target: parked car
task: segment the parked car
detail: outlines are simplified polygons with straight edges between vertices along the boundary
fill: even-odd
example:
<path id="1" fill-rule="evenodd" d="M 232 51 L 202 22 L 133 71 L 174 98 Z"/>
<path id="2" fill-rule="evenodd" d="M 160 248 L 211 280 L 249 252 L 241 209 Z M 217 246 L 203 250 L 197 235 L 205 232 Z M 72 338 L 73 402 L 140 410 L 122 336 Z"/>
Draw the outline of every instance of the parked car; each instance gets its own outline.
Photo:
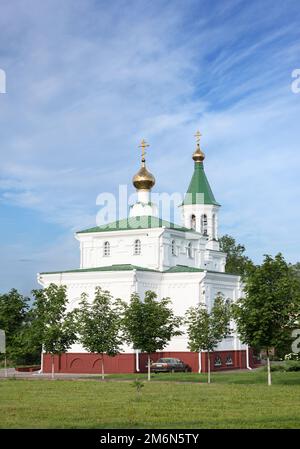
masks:
<path id="1" fill-rule="evenodd" d="M 151 372 L 157 373 L 160 372 L 187 372 L 191 371 L 191 367 L 184 362 L 179 359 L 175 358 L 160 358 L 156 362 L 151 364 L 150 367 Z"/>

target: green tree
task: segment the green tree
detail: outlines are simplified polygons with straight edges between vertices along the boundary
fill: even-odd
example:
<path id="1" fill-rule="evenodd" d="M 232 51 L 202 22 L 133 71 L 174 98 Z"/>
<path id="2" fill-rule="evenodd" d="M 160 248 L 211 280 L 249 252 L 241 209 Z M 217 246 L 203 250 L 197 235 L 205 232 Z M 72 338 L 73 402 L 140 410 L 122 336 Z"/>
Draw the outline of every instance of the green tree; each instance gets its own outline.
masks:
<path id="1" fill-rule="evenodd" d="M 150 381 L 151 377 L 150 372 L 150 354 L 159 350 L 163 350 L 173 336 L 181 335 L 182 333 L 179 329 L 181 322 L 181 318 L 174 315 L 174 313 L 170 305 L 171 302 L 169 298 L 164 298 L 158 301 L 155 293 L 151 291 L 147 291 L 143 302 L 137 293 L 133 294 L 129 304 L 125 305 L 124 325 L 128 343 L 133 344 L 134 349 L 137 349 L 148 354 L 148 380 Z"/>
<path id="2" fill-rule="evenodd" d="M 217 294 L 210 312 L 207 310 L 207 306 L 201 303 L 195 307 L 192 307 L 187 310 L 185 320 L 189 342 L 188 343 L 189 349 L 194 352 L 207 351 L 208 361 L 208 383 L 211 383 L 210 353 L 214 351 L 219 342 L 228 336 L 230 333 L 231 306 L 224 300 L 223 294 Z"/>
<path id="3" fill-rule="evenodd" d="M 54 378 L 54 355 L 58 355 L 65 353 L 76 340 L 75 326 L 72 313 L 67 312 L 67 305 L 68 301 L 66 291 L 66 286 L 61 286 L 51 283 L 46 289 L 33 290 L 33 294 L 35 299 L 32 310 L 33 320 L 33 324 L 31 330 L 31 338 L 33 343 L 39 341 L 42 347 L 45 352 L 51 354 L 52 378 Z"/>
<path id="4" fill-rule="evenodd" d="M 24 352 L 24 339 L 22 338 L 27 322 L 27 318 L 29 307 L 28 303 L 30 298 L 25 297 L 19 293 L 16 289 L 12 289 L 10 292 L 0 295 L 0 329 L 4 330 L 6 334 L 6 352 L 8 359 L 14 362 L 17 362 Z"/>
<path id="5" fill-rule="evenodd" d="M 237 329 L 243 342 L 253 347 L 264 349 L 267 355 L 268 377 L 268 385 L 271 385 L 271 376 L 269 352 L 271 348 L 279 347 L 285 344 L 286 340 L 290 335 L 289 329 L 293 327 L 299 316 L 299 298 L 300 296 L 299 281 L 292 271 L 291 267 L 287 264 L 282 255 L 278 254 L 273 258 L 267 254 L 261 266 L 256 266 L 248 275 L 245 281 L 244 291 L 245 297 L 240 299 L 233 307 L 234 315 L 237 325 Z"/>
<path id="6" fill-rule="evenodd" d="M 89 303 L 87 294 L 82 294 L 79 308 L 74 310 L 74 314 L 80 342 L 86 350 L 93 353 L 97 353 L 101 355 L 101 364 L 102 380 L 104 380 L 104 354 L 113 357 L 117 355 L 123 342 L 122 331 L 122 318 L 123 308 L 122 303 L 119 299 L 114 301 L 111 295 L 108 291 L 103 291 L 99 286 L 95 290 L 95 295 L 93 301 Z"/>
<path id="7" fill-rule="evenodd" d="M 249 270 L 253 267 L 252 261 L 244 254 L 246 250 L 245 251 L 245 246 L 237 243 L 234 238 L 228 235 L 223 235 L 219 240 L 220 246 L 220 250 L 226 253 L 227 259 L 226 257 L 226 262 L 225 271 L 228 273 L 244 276 L 247 272 Z"/>
<path id="8" fill-rule="evenodd" d="M 298 262 L 293 265 L 291 264 L 290 266 L 292 270 L 292 271 L 296 277 L 300 279 L 300 262 Z"/>

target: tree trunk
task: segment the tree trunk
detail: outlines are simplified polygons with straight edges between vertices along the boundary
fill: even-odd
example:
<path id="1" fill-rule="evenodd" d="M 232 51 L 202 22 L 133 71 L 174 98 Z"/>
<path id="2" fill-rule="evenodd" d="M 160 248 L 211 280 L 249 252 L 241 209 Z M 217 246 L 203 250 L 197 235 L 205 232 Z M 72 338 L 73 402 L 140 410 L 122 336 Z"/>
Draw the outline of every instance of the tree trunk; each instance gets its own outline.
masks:
<path id="1" fill-rule="evenodd" d="M 269 356 L 269 352 L 268 348 L 266 352 L 267 354 L 267 364 L 268 380 L 268 386 L 271 386 L 272 385 L 271 374 L 270 360 Z"/>
<path id="2" fill-rule="evenodd" d="M 105 378 L 104 373 L 104 356 L 102 353 L 101 366 L 102 380 L 106 379 Z"/>
<path id="3" fill-rule="evenodd" d="M 151 379 L 151 375 L 150 364 L 150 354 L 148 354 L 148 381 L 152 380 Z"/>
<path id="4" fill-rule="evenodd" d="M 210 362 L 210 353 L 208 350 L 208 384 L 212 383 L 211 382 Z"/>
<path id="5" fill-rule="evenodd" d="M 198 353 L 198 373 L 201 373 L 202 371 L 202 362 L 201 357 L 202 359 L 202 354 L 200 350 Z"/>
<path id="6" fill-rule="evenodd" d="M 7 359 L 6 354 L 5 352 L 4 361 L 5 376 L 6 378 L 8 377 L 7 364 Z"/>
<path id="7" fill-rule="evenodd" d="M 54 379 L 54 356 L 55 355 L 51 354 L 51 377 L 53 381 Z"/>

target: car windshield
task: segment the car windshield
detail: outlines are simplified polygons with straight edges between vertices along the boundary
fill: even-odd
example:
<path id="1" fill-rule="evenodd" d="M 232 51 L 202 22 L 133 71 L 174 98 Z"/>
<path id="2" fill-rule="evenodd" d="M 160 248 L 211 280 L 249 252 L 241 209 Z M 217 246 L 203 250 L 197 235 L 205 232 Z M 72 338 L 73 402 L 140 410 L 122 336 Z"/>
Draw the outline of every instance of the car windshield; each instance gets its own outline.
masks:
<path id="1" fill-rule="evenodd" d="M 171 358 L 163 358 L 159 359 L 156 363 L 177 363 L 179 360 Z"/>

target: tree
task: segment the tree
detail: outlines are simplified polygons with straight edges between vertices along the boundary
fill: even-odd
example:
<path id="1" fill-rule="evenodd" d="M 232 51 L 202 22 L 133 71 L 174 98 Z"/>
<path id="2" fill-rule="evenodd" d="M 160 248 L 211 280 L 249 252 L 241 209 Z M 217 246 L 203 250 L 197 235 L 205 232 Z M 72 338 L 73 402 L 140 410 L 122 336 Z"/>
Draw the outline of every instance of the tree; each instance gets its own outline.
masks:
<path id="1" fill-rule="evenodd" d="M 121 329 L 123 308 L 120 300 L 114 300 L 108 291 L 103 291 L 99 286 L 95 290 L 95 295 L 93 301 L 89 302 L 86 293 L 82 294 L 79 308 L 74 310 L 75 321 L 77 325 L 79 336 L 79 341 L 88 352 L 101 354 L 101 364 L 102 380 L 104 380 L 104 354 L 114 358 L 119 352 L 123 341 Z"/>
<path id="2" fill-rule="evenodd" d="M 67 312 L 67 301 L 66 286 L 58 286 L 52 283 L 46 289 L 32 290 L 35 300 L 32 311 L 34 317 L 31 338 L 35 341 L 39 340 L 45 352 L 51 354 L 52 378 L 54 378 L 54 355 L 59 355 L 66 352 L 76 340 L 75 326 L 72 313 Z"/>
<path id="3" fill-rule="evenodd" d="M 297 262 L 297 263 L 293 265 L 291 264 L 290 266 L 292 271 L 296 277 L 300 279 L 300 262 Z"/>
<path id="4" fill-rule="evenodd" d="M 245 251 L 245 245 L 237 244 L 234 238 L 228 235 L 223 235 L 219 240 L 220 246 L 220 250 L 226 253 L 227 259 L 226 257 L 226 262 L 225 271 L 228 273 L 244 276 L 247 272 L 253 265 L 252 261 L 248 257 L 244 255 Z"/>
<path id="5" fill-rule="evenodd" d="M 4 329 L 6 336 L 6 349 L 7 357 L 12 361 L 17 361 L 20 356 L 23 352 L 22 350 L 23 342 L 20 337 L 23 332 L 26 325 L 26 320 L 28 312 L 29 306 L 28 304 L 29 298 L 23 296 L 15 289 L 13 289 L 8 293 L 0 295 L 0 329 Z"/>
<path id="6" fill-rule="evenodd" d="M 208 383 L 211 383 L 210 353 L 214 351 L 218 343 L 229 335 L 231 331 L 230 326 L 231 312 L 230 307 L 224 299 L 223 295 L 218 294 L 215 299 L 211 311 L 209 312 L 205 304 L 198 304 L 198 306 L 189 308 L 186 313 L 186 318 L 185 322 L 187 326 L 187 332 L 189 340 L 189 350 L 196 352 L 207 351 L 208 359 Z"/>
<path id="7" fill-rule="evenodd" d="M 287 264 L 280 252 L 275 258 L 266 255 L 261 266 L 257 266 L 250 272 L 245 280 L 245 284 L 244 289 L 245 297 L 240 299 L 233 307 L 234 315 L 237 325 L 237 329 L 243 342 L 253 347 L 257 347 L 266 351 L 268 372 L 268 385 L 271 385 L 271 376 L 269 352 L 271 348 L 283 346 L 290 333 L 289 331 L 293 326 L 299 316 L 299 300 L 300 294 L 299 281 L 292 271 L 291 267 Z"/>
<path id="8" fill-rule="evenodd" d="M 179 329 L 181 322 L 181 318 L 174 315 L 173 308 L 169 307 L 171 302 L 169 298 L 164 298 L 158 301 L 155 293 L 151 291 L 147 291 L 143 302 L 137 293 L 133 294 L 129 304 L 125 305 L 124 325 L 128 343 L 133 344 L 134 349 L 137 349 L 148 354 L 148 380 L 150 381 L 151 377 L 150 372 L 150 354 L 159 350 L 163 350 L 173 336 L 181 335 L 182 333 Z"/>

